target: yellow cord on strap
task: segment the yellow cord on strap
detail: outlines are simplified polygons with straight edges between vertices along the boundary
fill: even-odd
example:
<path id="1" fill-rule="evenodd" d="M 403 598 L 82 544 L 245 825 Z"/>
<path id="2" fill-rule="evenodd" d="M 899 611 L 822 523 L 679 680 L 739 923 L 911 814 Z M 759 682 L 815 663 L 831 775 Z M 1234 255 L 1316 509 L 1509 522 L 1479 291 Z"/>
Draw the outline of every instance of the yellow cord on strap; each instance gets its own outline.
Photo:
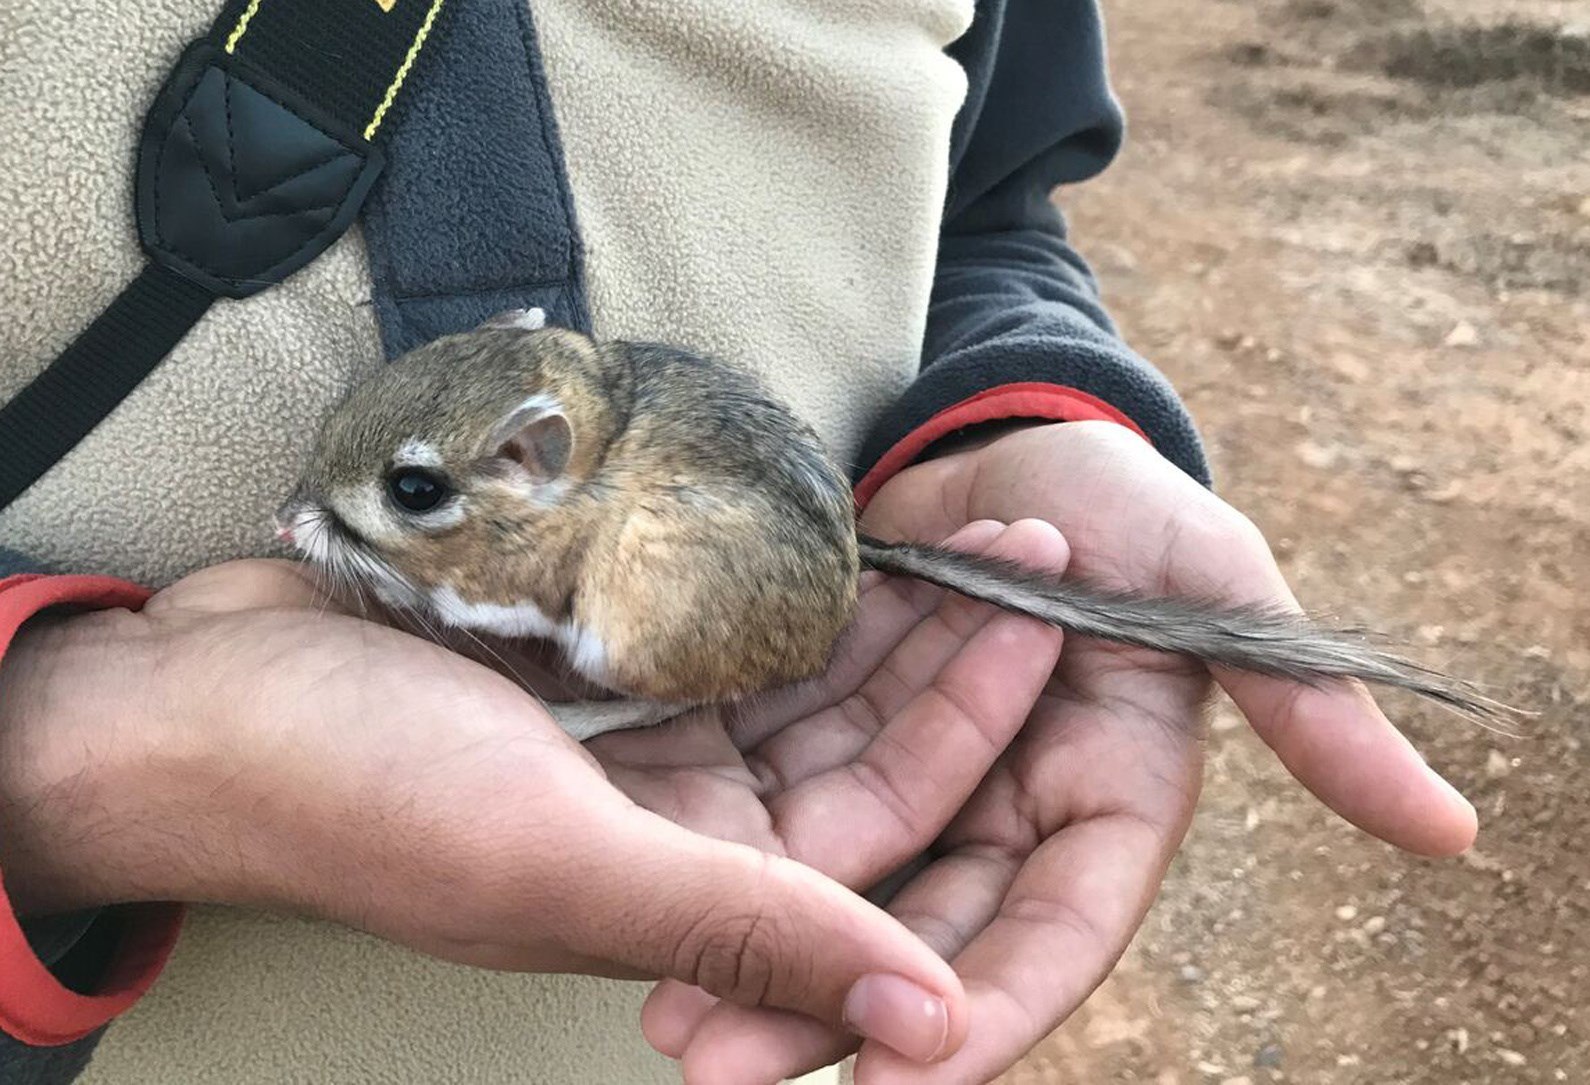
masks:
<path id="1" fill-rule="evenodd" d="M 235 52 L 236 47 L 246 32 L 249 24 L 261 5 L 262 0 L 252 0 L 225 44 L 225 52 L 230 55 Z"/>
<path id="2" fill-rule="evenodd" d="M 445 0 L 435 0 L 404 61 L 387 91 L 372 120 L 363 133 L 366 140 L 372 139 L 379 128 L 402 87 L 415 61 L 424 47 Z M 253 0 L 255 7 L 261 0 Z"/>

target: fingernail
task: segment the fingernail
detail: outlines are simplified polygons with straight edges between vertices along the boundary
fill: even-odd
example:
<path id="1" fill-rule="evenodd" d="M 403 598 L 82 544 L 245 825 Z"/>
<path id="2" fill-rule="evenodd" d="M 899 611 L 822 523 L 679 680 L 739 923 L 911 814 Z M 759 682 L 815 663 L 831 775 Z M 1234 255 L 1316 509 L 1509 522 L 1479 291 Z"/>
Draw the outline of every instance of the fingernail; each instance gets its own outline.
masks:
<path id="1" fill-rule="evenodd" d="M 943 1000 L 901 976 L 889 974 L 870 974 L 859 979 L 849 991 L 842 1009 L 845 1026 L 864 1037 L 886 1045 L 903 1056 L 919 1062 L 931 1062 L 942 1054 L 949 1035 L 948 1010 Z"/>

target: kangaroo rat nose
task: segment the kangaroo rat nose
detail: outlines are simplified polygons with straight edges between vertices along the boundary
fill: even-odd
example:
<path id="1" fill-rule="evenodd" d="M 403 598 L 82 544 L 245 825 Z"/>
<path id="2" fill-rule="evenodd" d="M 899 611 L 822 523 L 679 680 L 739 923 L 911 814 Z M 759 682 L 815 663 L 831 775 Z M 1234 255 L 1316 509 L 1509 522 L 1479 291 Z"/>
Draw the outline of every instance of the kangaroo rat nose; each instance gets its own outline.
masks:
<path id="1" fill-rule="evenodd" d="M 306 516 L 311 510 L 303 498 L 296 493 L 276 511 L 271 522 L 277 539 L 291 546 L 299 546 L 304 540 L 301 530 L 306 526 Z"/>

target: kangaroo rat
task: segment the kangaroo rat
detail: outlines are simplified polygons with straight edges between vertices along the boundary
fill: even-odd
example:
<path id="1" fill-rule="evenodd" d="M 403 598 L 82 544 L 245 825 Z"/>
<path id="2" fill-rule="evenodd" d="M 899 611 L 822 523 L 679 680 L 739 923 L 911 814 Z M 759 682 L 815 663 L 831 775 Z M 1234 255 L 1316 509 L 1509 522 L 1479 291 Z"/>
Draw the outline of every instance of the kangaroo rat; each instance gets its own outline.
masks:
<path id="1" fill-rule="evenodd" d="M 297 491 L 277 515 L 280 533 L 306 556 L 393 606 L 476 632 L 555 639 L 578 675 L 629 699 L 549 706 L 565 730 L 580 741 L 609 730 L 657 723 L 695 705 L 728 701 L 820 674 L 854 611 L 861 568 L 917 578 L 1087 635 L 1196 657 L 1210 663 L 1308 682 L 1351 677 L 1408 689 L 1477 718 L 1504 711 L 1465 685 L 1289 613 L 1115 593 L 931 546 L 886 544 L 857 533 L 851 488 L 811 430 L 745 371 L 659 344 L 596 341 L 574 331 L 543 327 L 544 316 L 534 309 L 419 348 L 355 389 L 327 421 Z"/>

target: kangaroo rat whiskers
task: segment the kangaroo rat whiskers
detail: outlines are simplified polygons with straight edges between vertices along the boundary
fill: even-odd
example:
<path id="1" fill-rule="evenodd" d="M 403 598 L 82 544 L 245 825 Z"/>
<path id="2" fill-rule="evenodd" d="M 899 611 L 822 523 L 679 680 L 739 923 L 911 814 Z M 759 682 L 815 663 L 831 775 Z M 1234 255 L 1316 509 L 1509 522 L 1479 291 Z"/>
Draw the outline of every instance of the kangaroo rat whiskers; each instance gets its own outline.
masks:
<path id="1" fill-rule="evenodd" d="M 534 309 L 421 347 L 356 388 L 328 419 L 296 492 L 277 516 L 281 533 L 309 558 L 373 591 L 385 602 L 470 631 L 556 640 L 574 672 L 628 700 L 548 706 L 566 731 L 581 741 L 609 730 L 658 723 L 695 705 L 726 702 L 821 674 L 855 610 L 861 568 L 914 577 L 1086 635 L 1196 657 L 1209 663 L 1311 683 L 1351 678 L 1407 689 L 1482 721 L 1503 718 L 1509 710 L 1436 671 L 1376 649 L 1359 633 L 1327 629 L 1291 613 L 1117 593 L 933 546 L 883 543 L 857 533 L 851 488 L 811 430 L 749 374 L 719 361 L 659 345 L 594 340 L 577 332 L 546 327 Z"/>

